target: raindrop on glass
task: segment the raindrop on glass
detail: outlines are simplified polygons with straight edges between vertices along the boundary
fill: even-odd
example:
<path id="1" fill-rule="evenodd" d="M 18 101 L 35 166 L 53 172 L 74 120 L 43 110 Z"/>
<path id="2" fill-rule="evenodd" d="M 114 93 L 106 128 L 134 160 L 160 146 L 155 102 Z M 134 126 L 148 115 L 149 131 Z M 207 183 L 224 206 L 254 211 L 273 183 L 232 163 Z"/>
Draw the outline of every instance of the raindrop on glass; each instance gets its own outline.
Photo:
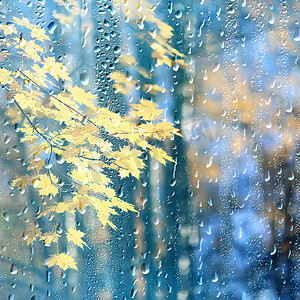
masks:
<path id="1" fill-rule="evenodd" d="M 86 72 L 82 72 L 80 75 L 80 80 L 82 84 L 83 85 L 85 86 L 89 84 L 89 77 L 87 73 Z"/>
<path id="2" fill-rule="evenodd" d="M 55 30 L 57 27 L 56 23 L 52 21 L 52 22 L 49 23 L 47 27 L 49 33 L 52 34 L 53 34 Z"/>
<path id="3" fill-rule="evenodd" d="M 218 274 L 215 272 L 214 272 L 211 277 L 212 282 L 217 282 L 218 280 Z"/>
<path id="4" fill-rule="evenodd" d="M 296 26 L 293 34 L 293 38 L 296 42 L 300 41 L 300 27 L 298 26 Z"/>

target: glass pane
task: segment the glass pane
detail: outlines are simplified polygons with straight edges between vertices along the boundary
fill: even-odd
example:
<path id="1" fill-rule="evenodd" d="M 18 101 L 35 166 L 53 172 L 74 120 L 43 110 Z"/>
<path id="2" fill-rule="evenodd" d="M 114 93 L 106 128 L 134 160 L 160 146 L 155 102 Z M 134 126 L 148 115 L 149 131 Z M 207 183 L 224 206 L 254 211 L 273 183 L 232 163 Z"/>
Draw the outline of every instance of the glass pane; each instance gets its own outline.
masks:
<path id="1" fill-rule="evenodd" d="M 224 1 L 80 0 L 0 0 L 0 81 L 1 85 L 0 206 L 0 299 L 271 299 L 300 299 L 299 252 L 300 147 L 299 106 L 299 1 L 228 0 Z"/>

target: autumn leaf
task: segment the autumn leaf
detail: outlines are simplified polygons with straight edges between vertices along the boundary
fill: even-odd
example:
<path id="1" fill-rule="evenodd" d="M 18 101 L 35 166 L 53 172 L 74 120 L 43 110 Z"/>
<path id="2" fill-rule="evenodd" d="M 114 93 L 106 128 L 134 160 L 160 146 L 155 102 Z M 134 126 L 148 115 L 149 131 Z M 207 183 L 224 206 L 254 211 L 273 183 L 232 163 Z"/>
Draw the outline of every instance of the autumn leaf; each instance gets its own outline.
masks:
<path id="1" fill-rule="evenodd" d="M 61 63 L 56 62 L 54 57 L 46 57 L 44 60 L 44 65 L 43 67 L 47 73 L 48 71 L 50 75 L 57 80 L 60 78 L 60 79 L 70 81 L 70 78 L 67 72 L 67 70 L 65 66 Z"/>
<path id="2" fill-rule="evenodd" d="M 56 176 L 52 175 L 51 178 L 46 174 L 43 174 L 39 175 L 38 179 L 35 184 L 34 186 L 39 189 L 40 189 L 39 193 L 41 194 L 39 195 L 47 195 L 52 194 L 54 197 L 58 192 L 58 188 L 53 184 L 56 183 L 57 183 L 58 179 L 57 180 Z"/>
<path id="3" fill-rule="evenodd" d="M 166 164 L 166 160 L 173 162 L 175 161 L 168 155 L 167 154 L 163 149 L 152 146 L 150 151 L 150 155 L 156 159 L 156 160 L 165 165 Z"/>
<path id="4" fill-rule="evenodd" d="M 10 119 L 12 124 L 14 124 L 19 123 L 22 119 L 23 117 L 21 113 L 17 108 L 13 107 L 9 107 L 6 112 L 5 115 L 7 115 Z"/>
<path id="5" fill-rule="evenodd" d="M 163 110 L 157 108 L 158 105 L 156 103 L 146 100 L 142 99 L 139 104 L 132 104 L 133 111 L 130 113 L 137 115 L 137 116 L 142 118 L 147 121 L 150 121 L 151 119 L 155 119 L 162 114 Z"/>
<path id="6" fill-rule="evenodd" d="M 50 38 L 45 34 L 45 30 L 36 26 L 32 26 L 31 31 L 31 35 L 32 37 L 37 39 L 38 40 L 43 42 L 45 40 L 50 40 Z"/>
<path id="7" fill-rule="evenodd" d="M 58 241 L 58 234 L 55 232 L 51 232 L 47 233 L 44 233 L 40 238 L 40 240 L 44 240 L 44 244 L 46 245 L 50 245 L 52 243 L 50 242 L 57 243 Z"/>
<path id="8" fill-rule="evenodd" d="M 83 245 L 87 246 L 87 244 L 81 239 L 83 238 L 85 234 L 82 232 L 78 230 L 77 231 L 75 227 L 73 228 L 69 228 L 67 233 L 67 237 L 68 241 L 72 242 L 76 245 L 83 249 Z"/>
<path id="9" fill-rule="evenodd" d="M 45 260 L 45 264 L 49 267 L 56 265 L 65 270 L 69 268 L 71 268 L 77 270 L 76 262 L 75 262 L 74 258 L 69 255 L 65 253 L 62 253 L 58 254 L 54 254 L 47 259 Z"/>
<path id="10" fill-rule="evenodd" d="M 41 230 L 40 228 L 36 228 L 27 232 L 24 232 L 22 235 L 23 239 L 26 240 L 27 244 L 30 244 L 34 241 L 39 237 L 40 237 L 42 233 L 41 234 Z"/>
<path id="11" fill-rule="evenodd" d="M 14 25 L 9 23 L 5 24 L 4 26 L 4 24 L 0 24 L 0 30 L 2 30 L 6 36 L 9 35 L 14 34 L 12 33 L 17 33 L 17 31 Z"/>
<path id="12" fill-rule="evenodd" d="M 8 70 L 4 68 L 0 68 L 0 83 L 4 85 L 6 85 L 6 84 L 11 82 L 12 80 L 12 73 Z"/>

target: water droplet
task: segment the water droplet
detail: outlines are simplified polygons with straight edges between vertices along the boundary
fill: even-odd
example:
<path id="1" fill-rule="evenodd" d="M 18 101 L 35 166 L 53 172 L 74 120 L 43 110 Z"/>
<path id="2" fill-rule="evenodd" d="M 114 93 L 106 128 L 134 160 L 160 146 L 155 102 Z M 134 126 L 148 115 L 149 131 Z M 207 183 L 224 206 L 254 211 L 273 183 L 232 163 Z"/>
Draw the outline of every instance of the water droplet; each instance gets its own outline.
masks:
<path id="1" fill-rule="evenodd" d="M 121 48 L 119 46 L 115 46 L 117 47 L 114 47 L 113 51 L 115 54 L 119 54 L 121 52 Z"/>
<path id="2" fill-rule="evenodd" d="M 83 85 L 85 86 L 89 84 L 89 77 L 87 73 L 86 72 L 82 72 L 80 75 L 80 80 L 82 84 Z"/>
<path id="3" fill-rule="evenodd" d="M 218 280 L 218 276 L 216 272 L 214 272 L 211 277 L 212 282 L 217 282 Z"/>
<path id="4" fill-rule="evenodd" d="M 57 28 L 57 24 L 56 23 L 52 21 L 52 22 L 49 23 L 47 27 L 49 33 L 52 34 L 53 34 L 56 28 Z"/>
<path id="5" fill-rule="evenodd" d="M 95 46 L 93 51 L 95 52 L 93 53 L 99 53 L 101 50 L 100 46 L 97 45 Z"/>
<path id="6" fill-rule="evenodd" d="M 293 34 L 293 38 L 296 42 L 300 41 L 300 27 L 298 26 L 296 26 Z"/>
<path id="7" fill-rule="evenodd" d="M 148 263 L 143 263 L 141 266 L 141 272 L 145 275 L 149 273 L 150 272 L 150 268 Z"/>
<path id="8" fill-rule="evenodd" d="M 211 235 L 212 231 L 211 230 L 211 226 L 209 224 L 208 229 L 209 230 L 205 231 L 208 235 Z"/>
<path id="9" fill-rule="evenodd" d="M 242 237 L 242 228 L 243 227 L 239 226 L 239 234 L 238 238 L 241 239 Z"/>
<path id="10" fill-rule="evenodd" d="M 270 24 L 274 24 L 274 20 L 275 21 L 274 17 L 272 13 L 270 13 L 268 17 L 268 21 Z"/>
<path id="11" fill-rule="evenodd" d="M 271 181 L 270 180 L 270 173 L 268 169 L 267 176 L 265 178 L 265 182 Z"/>
<path id="12" fill-rule="evenodd" d="M 175 58 L 172 62 L 172 68 L 176 73 L 179 69 L 179 64 L 178 64 L 176 59 Z"/>
<path id="13" fill-rule="evenodd" d="M 268 122 L 265 126 L 267 127 L 265 128 L 271 129 L 272 128 L 272 124 L 270 120 L 268 120 Z"/>
<path id="14" fill-rule="evenodd" d="M 124 191 L 124 187 L 123 186 L 121 187 L 120 188 L 117 193 L 117 194 L 119 198 L 123 197 Z"/>
<path id="15" fill-rule="evenodd" d="M 65 159 L 60 155 L 56 153 L 55 156 L 56 162 L 59 164 L 63 164 L 65 161 Z"/>
<path id="16" fill-rule="evenodd" d="M 170 293 L 172 292 L 172 286 L 171 286 L 167 284 L 166 286 L 169 294 Z"/>
<path id="17" fill-rule="evenodd" d="M 11 139 L 9 138 L 11 137 L 7 136 L 4 138 L 4 143 L 7 144 L 9 143 Z"/>
<path id="18" fill-rule="evenodd" d="M 7 212 L 3 212 L 2 214 L 4 219 L 6 220 L 4 221 L 9 221 L 9 215 L 8 217 Z"/>
<path id="19" fill-rule="evenodd" d="M 289 172 L 288 179 L 289 180 L 291 181 L 294 180 L 295 177 L 294 174 L 293 170 Z"/>
<path id="20" fill-rule="evenodd" d="M 51 169 L 53 165 L 51 161 L 51 158 L 47 158 L 45 161 L 45 168 L 47 169 Z"/>
<path id="21" fill-rule="evenodd" d="M 208 200 L 208 202 L 209 206 L 213 206 L 213 203 L 210 197 Z"/>
<path id="22" fill-rule="evenodd" d="M 182 17 L 182 12 L 183 11 L 180 10 L 176 11 L 175 16 L 175 17 L 179 19 L 180 18 Z"/>
<path id="23" fill-rule="evenodd" d="M 203 283 L 203 277 L 200 277 L 198 281 L 198 285 L 202 285 Z"/>
<path id="24" fill-rule="evenodd" d="M 171 14 L 173 10 L 173 3 L 174 2 L 170 1 L 168 3 L 168 8 L 167 9 L 169 14 Z"/>
<path id="25" fill-rule="evenodd" d="M 275 244 L 274 244 L 270 253 L 270 255 L 274 255 L 276 253 L 277 249 Z"/>
<path id="26" fill-rule="evenodd" d="M 217 63 L 213 66 L 212 71 L 213 72 L 217 72 L 219 69 L 220 65 L 221 64 Z"/>
<path id="27" fill-rule="evenodd" d="M 227 11 L 229 15 L 230 14 L 234 14 L 235 10 L 236 9 L 232 6 L 230 7 L 229 7 Z"/>
<path id="28" fill-rule="evenodd" d="M 13 263 L 10 268 L 10 273 L 14 275 L 17 274 L 18 270 L 17 269 L 14 265 Z"/>
<path id="29" fill-rule="evenodd" d="M 130 269 L 131 271 L 131 275 L 134 276 L 135 276 L 136 272 L 136 267 L 132 265 Z"/>
<path id="30" fill-rule="evenodd" d="M 135 297 L 137 293 L 137 289 L 133 288 L 131 290 L 131 298 L 134 298 Z"/>
<path id="31" fill-rule="evenodd" d="M 207 162 L 205 166 L 207 167 L 205 168 L 210 168 L 212 165 L 213 161 L 213 157 L 211 157 L 213 156 L 209 157 L 209 161 Z"/>

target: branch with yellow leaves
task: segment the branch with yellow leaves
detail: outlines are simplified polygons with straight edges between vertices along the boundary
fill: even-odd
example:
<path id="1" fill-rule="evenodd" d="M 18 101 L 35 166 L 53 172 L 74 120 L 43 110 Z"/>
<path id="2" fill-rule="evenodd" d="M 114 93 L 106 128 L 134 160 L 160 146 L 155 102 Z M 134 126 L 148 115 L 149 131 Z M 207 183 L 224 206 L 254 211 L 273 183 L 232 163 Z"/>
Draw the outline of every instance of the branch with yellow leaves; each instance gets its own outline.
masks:
<path id="1" fill-rule="evenodd" d="M 173 160 L 165 151 L 151 144 L 148 140 L 160 141 L 180 134 L 173 124 L 160 119 L 162 112 L 155 103 L 143 99 L 137 104 L 132 104 L 132 109 L 127 116 L 121 116 L 103 107 L 98 108 L 95 104 L 96 96 L 72 84 L 66 84 L 63 92 L 57 88 L 58 80 L 72 82 L 66 67 L 52 57 L 47 57 L 44 53 L 44 41 L 49 40 L 44 30 L 30 23 L 26 18 L 20 19 L 14 18 L 14 23 L 9 23 L 0 27 L 7 36 L 7 46 L 8 52 L 2 54 L 4 67 L 0 67 L 0 82 L 9 93 L 7 98 L 12 98 L 16 108 L 10 108 L 7 113 L 14 124 L 19 122 L 19 112 L 27 120 L 19 130 L 23 135 L 22 142 L 27 143 L 27 152 L 28 174 L 16 178 L 13 182 L 14 186 L 20 189 L 27 185 L 35 187 L 41 196 L 48 195 L 57 196 L 53 205 L 47 207 L 39 213 L 38 218 L 56 214 L 81 212 L 87 207 L 91 206 L 102 224 L 115 228 L 110 218 L 117 213 L 117 209 L 124 211 L 135 211 L 133 206 L 119 198 L 112 187 L 113 183 L 107 175 L 106 170 L 113 170 L 119 173 L 120 178 L 132 176 L 138 179 L 145 165 L 141 156 L 146 152 L 163 164 Z M 64 269 L 71 268 L 77 268 L 75 260 L 66 253 L 55 253 L 45 262 L 49 267 L 56 265 Z M 31 243 L 38 239 L 43 240 L 48 244 L 54 241 L 58 243 L 59 237 L 54 233 L 48 232 L 43 233 L 40 228 L 34 228 L 32 232 L 26 236 L 27 242 Z M 82 248 L 85 244 L 81 239 L 85 234 L 68 228 L 67 239 Z M 51 165 L 54 158 L 61 157 L 61 163 L 67 162 L 69 171 L 65 175 Z M 14 61 L 13 53 L 30 63 L 28 69 L 19 68 Z M 59 201 L 62 192 L 69 192 L 71 199 L 67 201 Z M 66 184 L 52 173 L 66 178 L 70 181 L 69 188 L 62 189 Z M 22 34 L 18 36 L 17 26 L 22 27 Z M 40 127 L 39 123 L 45 124 L 45 130 Z M 31 36 L 31 40 L 27 41 L 24 37 Z M 53 93 L 47 89 L 53 89 Z M 51 216 L 50 221 L 55 218 Z"/>

